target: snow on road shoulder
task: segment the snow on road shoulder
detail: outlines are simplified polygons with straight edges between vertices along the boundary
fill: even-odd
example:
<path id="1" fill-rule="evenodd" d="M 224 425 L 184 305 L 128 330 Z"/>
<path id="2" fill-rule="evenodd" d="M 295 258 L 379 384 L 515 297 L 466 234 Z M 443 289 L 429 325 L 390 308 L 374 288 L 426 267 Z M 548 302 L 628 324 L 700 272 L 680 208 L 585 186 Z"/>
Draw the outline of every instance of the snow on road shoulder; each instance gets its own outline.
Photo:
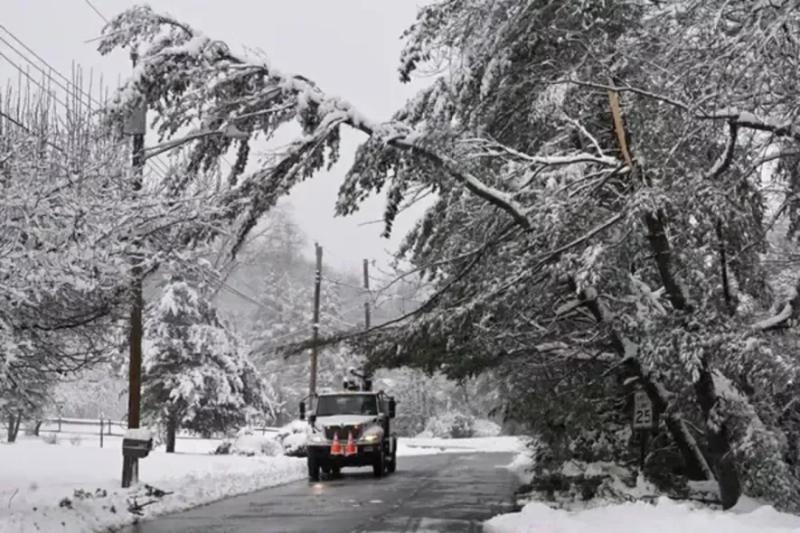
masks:
<path id="1" fill-rule="evenodd" d="M 517 478 L 523 482 L 530 482 L 531 472 L 534 466 L 534 459 L 529 448 L 517 453 L 510 463 L 503 466 L 507 469 L 514 473 L 517 477 Z"/>
<path id="2" fill-rule="evenodd" d="M 643 531 L 650 533 L 706 533 L 710 532 L 739 533 L 800 533 L 800 517 L 776 511 L 771 506 L 759 506 L 744 512 L 718 511 L 661 497 L 654 505 L 642 502 L 603 506 L 574 512 L 554 509 L 540 502 L 533 502 L 526 505 L 521 512 L 499 515 L 484 523 L 484 532 L 489 533 L 639 533 Z"/>
<path id="3" fill-rule="evenodd" d="M 229 496 L 304 478 L 306 468 L 304 459 L 284 457 L 250 457 L 154 452 L 140 462 L 140 485 L 129 489 L 118 488 L 122 460 L 120 447 L 93 448 L 67 445 L 50 445 L 34 439 L 24 439 L 16 444 L 0 446 L 0 532 L 17 533 L 55 531 L 66 533 L 105 530 L 126 525 L 138 518 L 144 518 L 185 509 Z M 147 484 L 170 494 L 159 497 L 143 485 Z M 132 514 L 129 509 L 134 505 L 141 506 L 140 515 Z"/>
<path id="4" fill-rule="evenodd" d="M 402 456 L 423 455 L 439 453 L 510 452 L 522 452 L 526 446 L 526 438 L 514 436 L 497 436 L 495 437 L 460 438 L 399 438 L 398 443 L 398 455 Z"/>

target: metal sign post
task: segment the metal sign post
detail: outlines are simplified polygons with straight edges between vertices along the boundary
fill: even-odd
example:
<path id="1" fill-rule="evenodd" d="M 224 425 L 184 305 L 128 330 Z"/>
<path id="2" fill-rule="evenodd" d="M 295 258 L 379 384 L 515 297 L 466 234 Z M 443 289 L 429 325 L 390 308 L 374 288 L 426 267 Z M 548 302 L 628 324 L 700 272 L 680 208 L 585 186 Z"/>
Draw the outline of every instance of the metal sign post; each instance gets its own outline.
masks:
<path id="1" fill-rule="evenodd" d="M 656 427 L 656 423 L 652 401 L 643 389 L 639 389 L 634 392 L 634 404 L 632 426 L 633 430 L 639 432 L 640 456 L 639 460 L 640 466 L 640 470 L 643 471 L 645 462 L 649 433 Z"/>

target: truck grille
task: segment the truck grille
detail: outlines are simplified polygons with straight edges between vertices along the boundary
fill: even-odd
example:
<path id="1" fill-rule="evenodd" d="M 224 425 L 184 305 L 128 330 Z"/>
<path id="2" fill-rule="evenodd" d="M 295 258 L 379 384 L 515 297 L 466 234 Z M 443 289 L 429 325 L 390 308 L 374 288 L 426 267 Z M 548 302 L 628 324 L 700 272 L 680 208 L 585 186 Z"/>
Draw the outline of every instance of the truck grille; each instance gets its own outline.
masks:
<path id="1" fill-rule="evenodd" d="M 338 434 L 340 440 L 345 440 L 348 438 L 348 434 L 352 431 L 353 439 L 359 439 L 360 437 L 361 427 L 352 425 L 345 425 L 341 426 L 327 426 L 325 429 L 325 435 L 327 439 L 333 439 L 335 434 Z"/>

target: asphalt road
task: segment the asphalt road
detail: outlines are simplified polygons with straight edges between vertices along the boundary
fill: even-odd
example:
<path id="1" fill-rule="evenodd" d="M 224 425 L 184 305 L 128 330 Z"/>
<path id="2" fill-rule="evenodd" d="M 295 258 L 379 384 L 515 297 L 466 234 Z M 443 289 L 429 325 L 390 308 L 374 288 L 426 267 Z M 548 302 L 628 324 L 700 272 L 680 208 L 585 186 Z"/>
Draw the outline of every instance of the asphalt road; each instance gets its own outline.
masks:
<path id="1" fill-rule="evenodd" d="M 184 512 L 141 523 L 126 529 L 123 533 L 204 533 L 331 532 L 481 532 L 481 522 L 499 513 L 513 511 L 513 493 L 517 483 L 512 473 L 500 466 L 510 463 L 513 454 L 497 453 L 459 454 L 461 453 L 398 458 L 398 472 L 381 479 L 373 479 L 370 468 L 344 469 L 341 478 L 313 483 L 301 481 L 223 500 Z"/>

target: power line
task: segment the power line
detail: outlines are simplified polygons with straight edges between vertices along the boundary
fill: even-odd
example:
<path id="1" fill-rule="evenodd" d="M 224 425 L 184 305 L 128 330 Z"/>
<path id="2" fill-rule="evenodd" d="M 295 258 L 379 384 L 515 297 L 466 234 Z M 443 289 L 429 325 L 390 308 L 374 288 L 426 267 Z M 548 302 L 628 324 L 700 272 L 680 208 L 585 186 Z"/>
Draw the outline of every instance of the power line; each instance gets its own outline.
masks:
<path id="1" fill-rule="evenodd" d="M 12 60 L 0 50 L 0 57 L 4 59 L 13 67 L 17 69 L 20 73 L 46 93 L 50 94 L 53 99 L 62 106 L 66 108 L 67 106 L 64 102 L 57 97 L 52 90 L 44 86 L 43 83 L 38 81 L 32 76 L 24 69 Z"/>
<path id="2" fill-rule="evenodd" d="M 22 129 L 31 135 L 35 135 L 35 133 L 31 131 L 31 129 L 26 126 L 1 110 L 0 111 L 0 117 L 4 117 L 13 124 Z M 53 143 L 48 140 L 44 140 L 45 144 L 50 146 L 63 153 L 66 151 L 61 147 Z"/>
<path id="3" fill-rule="evenodd" d="M 370 292 L 362 287 L 361 287 L 344 282 L 328 276 L 323 275 L 322 279 L 330 282 L 336 285 L 338 285 L 356 290 L 360 292 Z"/>
<path id="4" fill-rule="evenodd" d="M 61 73 L 6 27 L 0 23 L 0 28 L 12 39 L 39 61 L 43 65 L 47 67 L 47 71 L 38 65 L 6 39 L 0 36 L 0 42 L 2 42 L 28 64 L 37 70 L 66 92 L 67 96 L 80 102 L 85 105 L 91 109 L 92 105 L 101 108 L 103 104 L 89 93 L 84 91 L 74 82 Z M 23 69 L 0 51 L 1 56 L 14 67 L 43 90 L 52 94 L 54 99 L 66 109 L 67 105 L 34 79 Z M 168 168 L 159 158 L 147 161 L 154 173 L 162 179 L 166 179 Z M 57 80 L 53 79 L 54 74 L 74 89 L 72 89 Z"/>
<path id="5" fill-rule="evenodd" d="M 147 161 L 148 163 L 160 170 L 162 174 L 159 176 L 163 179 L 165 178 L 164 174 L 169 174 L 170 167 L 162 161 L 160 157 L 157 156 Z M 84 0 L 91 10 L 95 12 L 106 24 L 110 24 L 110 20 L 89 0 Z"/>
<path id="6" fill-rule="evenodd" d="M 80 96 L 79 100 L 85 104 L 83 98 L 87 99 L 90 106 L 94 105 L 98 108 L 103 107 L 102 101 L 96 99 L 88 92 L 83 90 L 72 80 L 60 72 L 6 27 L 0 23 L 0 28 L 14 41 L 49 70 L 46 71 L 32 61 L 28 56 L 21 52 L 13 45 L 0 36 L 1 41 L 29 64 L 47 76 L 54 74 L 74 89 L 72 90 L 57 82 L 56 83 L 72 97 Z M 147 162 L 158 171 L 164 174 L 169 173 L 167 172 L 168 166 L 159 158 L 154 158 Z M 163 174 L 159 174 L 160 178 L 164 178 Z"/>
<path id="7" fill-rule="evenodd" d="M 90 0 L 84 0 L 87 5 L 107 24 L 111 23 L 110 22 L 109 19 L 104 16 L 100 10 L 96 7 L 94 5 Z"/>
<path id="8" fill-rule="evenodd" d="M 35 57 L 38 61 L 49 69 L 49 72 L 45 72 L 41 67 L 37 65 L 5 39 L 0 36 L 0 41 L 3 42 L 27 62 L 45 75 L 50 75 L 54 74 L 60 78 L 66 83 L 74 87 L 74 90 L 79 92 L 89 99 L 89 103 L 97 105 L 99 107 L 101 104 L 99 100 L 96 100 L 87 92 L 82 91 L 75 83 L 60 72 L 44 59 L 6 27 L 0 23 L 0 28 L 12 39 L 28 53 Z M 71 91 L 66 87 L 59 85 L 69 93 Z"/>

